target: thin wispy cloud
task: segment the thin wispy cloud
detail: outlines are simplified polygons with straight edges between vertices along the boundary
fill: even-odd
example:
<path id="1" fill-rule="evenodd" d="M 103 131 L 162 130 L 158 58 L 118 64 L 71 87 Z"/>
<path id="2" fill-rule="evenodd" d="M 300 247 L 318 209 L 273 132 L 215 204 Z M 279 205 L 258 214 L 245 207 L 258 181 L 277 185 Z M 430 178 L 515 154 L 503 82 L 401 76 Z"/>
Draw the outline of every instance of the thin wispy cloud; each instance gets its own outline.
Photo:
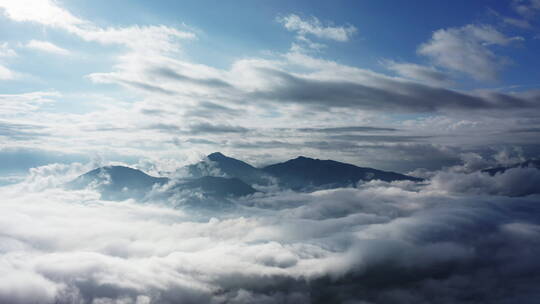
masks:
<path id="1" fill-rule="evenodd" d="M 303 19 L 299 16 L 295 14 L 291 14 L 283 17 L 278 17 L 277 21 L 283 25 L 288 30 L 297 33 L 301 39 L 305 39 L 306 36 L 313 36 L 317 38 L 327 39 L 342 42 L 348 41 L 357 31 L 356 27 L 351 25 L 341 26 L 336 26 L 329 24 L 323 24 L 317 17 L 305 18 Z"/>
<path id="2" fill-rule="evenodd" d="M 431 40 L 421 45 L 418 49 L 419 54 L 427 56 L 432 59 L 434 63 L 442 67 L 467 74 L 479 80 L 493 80 L 497 79 L 499 73 L 504 67 L 510 63 L 509 59 L 495 54 L 490 48 L 492 46 L 507 46 L 514 42 L 524 39 L 518 36 L 512 37 L 508 37 L 491 26 L 483 25 L 467 25 L 459 28 L 455 28 L 441 29 L 434 32 Z"/>
<path id="3" fill-rule="evenodd" d="M 31 40 L 26 45 L 26 47 L 38 50 L 45 52 L 61 55 L 69 55 L 70 51 L 66 49 L 60 47 L 52 43 L 47 41 Z"/>

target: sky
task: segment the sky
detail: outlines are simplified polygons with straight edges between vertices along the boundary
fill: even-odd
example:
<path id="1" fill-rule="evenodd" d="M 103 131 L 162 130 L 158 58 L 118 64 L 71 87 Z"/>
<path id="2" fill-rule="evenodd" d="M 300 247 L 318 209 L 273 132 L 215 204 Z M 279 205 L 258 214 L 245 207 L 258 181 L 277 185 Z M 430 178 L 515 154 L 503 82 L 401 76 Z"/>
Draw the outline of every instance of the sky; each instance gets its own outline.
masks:
<path id="1" fill-rule="evenodd" d="M 106 1 L 0 0 L 0 168 L 0 174 L 7 176 L 26 174 L 30 168 L 51 163 L 91 162 L 98 163 L 121 162 L 166 173 L 217 150 L 260 166 L 302 155 L 406 173 L 420 168 L 434 170 L 482 157 L 490 165 L 509 163 L 539 156 L 537 140 L 540 130 L 540 59 L 539 2 L 535 0 L 484 1 L 399 1 Z"/>
<path id="2" fill-rule="evenodd" d="M 540 0 L 370 1 L 208 1 L 0 0 L 0 303 L 21 304 L 159 304 L 338 303 L 348 304 L 485 303 L 540 303 L 540 169 L 533 167 L 509 165 L 540 156 L 540 107 Z M 204 155 L 217 151 L 258 166 L 303 156 L 341 161 L 363 166 L 406 173 L 423 179 L 390 181 L 364 180 L 345 188 L 318 188 L 307 182 L 304 191 L 293 191 L 272 177 L 251 195 L 218 199 L 200 189 L 177 187 L 192 182 L 185 166 L 202 160 L 197 168 L 221 180 L 228 177 Z M 148 193 L 120 201 L 109 200 L 99 190 L 118 186 L 107 171 L 94 168 L 112 164 L 130 166 L 154 176 L 169 177 L 167 184 L 154 184 Z M 78 176 L 92 170 L 94 179 L 85 188 L 69 187 Z M 124 181 L 140 190 L 139 181 L 148 177 L 140 173 Z M 508 166 L 492 175 L 481 169 Z M 131 197 L 123 185 L 117 197 Z"/>

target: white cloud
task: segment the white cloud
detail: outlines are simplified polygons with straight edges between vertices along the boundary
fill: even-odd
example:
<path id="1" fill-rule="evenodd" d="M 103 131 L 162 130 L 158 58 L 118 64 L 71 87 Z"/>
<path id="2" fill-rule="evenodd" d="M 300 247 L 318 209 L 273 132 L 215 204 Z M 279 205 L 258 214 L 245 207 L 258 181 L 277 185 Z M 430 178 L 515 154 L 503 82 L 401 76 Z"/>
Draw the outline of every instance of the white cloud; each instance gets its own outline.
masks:
<path id="1" fill-rule="evenodd" d="M 463 193 L 477 195 L 488 194 L 493 195 L 520 196 L 535 193 L 539 193 L 538 186 L 540 182 L 540 170 L 533 168 L 513 168 L 502 173 L 491 176 L 486 173 L 478 172 L 479 171 L 468 174 L 451 172 L 441 172 L 433 176 L 430 188 L 445 191 L 449 193 Z"/>
<path id="2" fill-rule="evenodd" d="M 17 55 L 17 54 L 13 49 L 9 48 L 7 41 L 3 43 L 0 43 L 0 57 L 13 57 Z"/>
<path id="3" fill-rule="evenodd" d="M 493 45 L 506 46 L 517 40 L 522 40 L 522 37 L 508 37 L 503 34 L 492 27 L 487 25 L 466 25 L 465 27 L 441 29 L 434 32 L 431 40 L 421 45 L 418 50 L 419 54 L 427 56 L 431 58 L 435 64 L 448 69 L 465 73 L 479 80 L 495 80 L 499 72 L 508 62 L 508 60 L 495 54 L 489 47 Z"/>
<path id="4" fill-rule="evenodd" d="M 357 30 L 354 26 L 350 25 L 346 26 L 339 26 L 325 25 L 315 17 L 306 20 L 294 14 L 283 17 L 278 17 L 277 20 L 289 31 L 297 32 L 300 36 L 311 35 L 320 38 L 328 39 L 343 42 L 348 41 Z"/>
<path id="5" fill-rule="evenodd" d="M 17 73 L 16 73 L 8 68 L 0 64 L 0 80 L 12 80 L 17 78 Z"/>
<path id="6" fill-rule="evenodd" d="M 2 231 L 0 238 L 0 302 L 5 303 L 176 303 L 310 303 L 314 302 L 421 303 L 432 301 L 434 294 L 443 303 L 453 303 L 472 297 L 481 302 L 503 301 L 513 303 L 537 298 L 538 274 L 530 269 L 538 269 L 540 226 L 538 196 L 512 198 L 486 195 L 481 189 L 473 196 L 449 194 L 446 186 L 436 183 L 425 188 L 404 183 L 369 182 L 357 188 L 328 190 L 311 193 L 271 193 L 239 201 L 239 209 L 219 213 L 202 210 L 192 213 L 157 202 L 139 205 L 136 201 L 114 202 L 99 201 L 97 193 L 89 190 L 67 191 L 55 188 L 82 168 L 77 164 L 72 168 L 56 165 L 38 168 L 21 184 L 0 188 L 0 227 Z"/>
<path id="7" fill-rule="evenodd" d="M 395 72 L 399 75 L 406 78 L 415 80 L 429 84 L 436 85 L 447 85 L 451 82 L 446 74 L 440 71 L 435 68 L 411 63 L 403 63 L 390 60 L 386 60 L 381 63 L 387 68 Z"/>
<path id="8" fill-rule="evenodd" d="M 166 26 L 161 25 L 159 26 L 133 26 L 121 28 L 106 28 L 90 27 L 76 28 L 73 32 L 85 40 L 90 41 L 95 41 L 104 44 L 117 44 L 124 45 L 132 50 L 142 53 L 155 52 L 173 52 L 179 50 L 179 46 L 175 39 L 192 39 L 196 37 L 193 33 L 185 32 Z"/>
<path id="9" fill-rule="evenodd" d="M 34 22 L 49 26 L 70 30 L 85 23 L 85 21 L 73 16 L 71 13 L 57 5 L 56 1 L 52 0 L 0 0 L 0 8 L 3 8 L 5 15 L 14 20 L 20 22 Z"/>
<path id="10" fill-rule="evenodd" d="M 26 47 L 30 48 L 60 55 L 69 55 L 70 53 L 71 52 L 66 49 L 62 48 L 50 42 L 46 41 L 34 40 L 30 40 L 26 45 Z"/>
<path id="11" fill-rule="evenodd" d="M 0 101 L 2 102 L 2 106 L 0 109 L 0 115 L 7 117 L 14 116 L 18 114 L 26 113 L 34 111 L 38 109 L 40 105 L 47 103 L 55 102 L 55 97 L 59 97 L 62 95 L 60 93 L 53 91 L 38 91 L 34 92 L 19 94 L 0 94 Z"/>
<path id="12" fill-rule="evenodd" d="M 204 155 L 217 150 L 234 153 L 255 161 L 261 161 L 257 154 L 262 146 L 269 151 L 263 161 L 280 160 L 305 154 L 397 170 L 397 159 L 407 159 L 407 171 L 426 159 L 423 155 L 437 158 L 439 165 L 454 160 L 455 155 L 431 153 L 430 146 L 413 143 L 409 145 L 384 144 L 374 145 L 367 136 L 356 140 L 339 140 L 326 136 L 301 134 L 294 129 L 318 125 L 329 127 L 340 125 L 375 125 L 404 128 L 399 134 L 430 136 L 433 145 L 466 144 L 485 145 L 503 141 L 528 142 L 528 137 L 503 134 L 517 123 L 516 115 L 512 114 L 498 120 L 486 118 L 510 111 L 528 112 L 525 125 L 537 125 L 536 93 L 467 92 L 433 87 L 443 77 L 434 68 L 406 63 L 393 62 L 388 66 L 397 73 L 395 77 L 297 52 L 270 55 L 264 58 L 240 58 L 224 69 L 191 62 L 179 53 L 183 40 L 195 38 L 194 34 L 164 25 L 153 25 L 118 27 L 103 27 L 79 18 L 67 18 L 65 22 L 49 22 L 30 12 L 27 17 L 16 19 L 37 22 L 63 29 L 85 41 L 106 45 L 124 46 L 119 56 L 103 71 L 93 71 L 87 76 L 92 82 L 118 84 L 131 90 L 129 100 L 123 100 L 113 93 L 108 97 L 80 93 L 63 96 L 66 105 L 81 101 L 83 113 L 74 113 L 72 106 L 51 107 L 37 100 L 55 101 L 61 97 L 30 94 L 0 96 L 2 120 L 8 122 L 12 134 L 20 127 L 39 124 L 42 129 L 36 131 L 50 136 L 20 138 L 4 141 L 6 146 L 38 147 L 53 151 L 68 149 L 70 153 L 102 154 L 135 158 L 180 159 L 192 154 Z M 286 22 L 298 35 L 294 42 L 302 48 L 319 49 L 324 47 L 316 42 L 323 35 L 330 39 L 349 40 L 353 31 L 348 26 L 332 26 L 310 19 L 289 18 Z M 239 126 L 251 131 L 244 134 L 230 134 L 227 138 L 214 134 L 192 134 L 176 132 L 188 130 L 190 124 L 211 123 L 215 125 Z M 397 112 L 438 113 L 447 120 L 445 129 L 432 120 L 409 126 L 387 116 Z M 482 37 L 483 47 L 489 48 L 489 44 L 505 44 L 508 40 L 489 31 L 470 31 L 473 37 Z M 166 131 L 147 127 L 159 124 L 176 126 L 178 130 Z M 3 44 L 4 53 L 14 55 L 13 51 Z M 3 71 L 4 78 L 12 77 L 12 70 Z M 481 132 L 472 132 L 475 126 L 482 126 Z M 56 7 L 53 11 L 62 11 L 70 15 L 65 9 Z M 48 1 L 48 5 L 58 6 L 56 2 Z M 422 154 L 422 146 L 430 152 Z M 366 152 L 360 159 L 358 151 Z M 20 129 L 19 135 L 29 130 Z M 18 2 L 9 2 L 16 7 Z"/>
<path id="13" fill-rule="evenodd" d="M 19 77 L 19 74 L 13 71 L 7 67 L 5 66 L 0 62 L 0 80 L 11 80 L 15 79 Z M 13 49 L 9 48 L 7 41 L 2 43 L 0 43 L 0 58 L 12 57 L 17 56 L 17 54 Z"/>
<path id="14" fill-rule="evenodd" d="M 540 1 L 538 0 L 513 0 L 511 5 L 514 10 L 520 15 L 526 19 L 532 19 L 540 10 Z"/>
<path id="15" fill-rule="evenodd" d="M 49 0 L 24 0 L 20 1 L 0 0 L 0 8 L 4 8 L 6 15 L 14 21 L 23 22 L 35 22 L 47 26 L 63 29 L 88 41 L 93 41 L 105 44 L 122 44 L 133 50 L 135 49 L 141 52 L 156 51 L 160 52 L 165 51 L 177 51 L 179 48 L 173 39 L 187 39 L 196 37 L 193 33 L 184 32 L 167 26 L 133 26 L 121 28 L 102 28 L 88 21 L 74 16 L 68 11 L 60 7 L 55 1 Z M 51 46 L 40 43 L 40 48 L 43 49 L 53 50 Z"/>

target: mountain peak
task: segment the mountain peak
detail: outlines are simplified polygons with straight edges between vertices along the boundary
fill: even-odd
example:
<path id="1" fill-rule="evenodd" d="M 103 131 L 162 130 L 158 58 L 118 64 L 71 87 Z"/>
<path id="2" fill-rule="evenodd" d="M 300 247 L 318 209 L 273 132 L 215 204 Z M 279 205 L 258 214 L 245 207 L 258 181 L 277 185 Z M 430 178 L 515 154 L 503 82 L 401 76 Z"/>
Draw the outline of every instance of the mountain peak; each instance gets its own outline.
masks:
<path id="1" fill-rule="evenodd" d="M 207 158 L 211 160 L 220 159 L 229 158 L 220 152 L 214 152 L 212 153 L 208 155 L 207 154 Z"/>
<path id="2" fill-rule="evenodd" d="M 286 161 L 286 163 L 312 163 L 317 161 L 321 161 L 318 159 L 316 159 L 304 156 L 299 156 L 293 159 L 289 159 L 291 160 Z"/>

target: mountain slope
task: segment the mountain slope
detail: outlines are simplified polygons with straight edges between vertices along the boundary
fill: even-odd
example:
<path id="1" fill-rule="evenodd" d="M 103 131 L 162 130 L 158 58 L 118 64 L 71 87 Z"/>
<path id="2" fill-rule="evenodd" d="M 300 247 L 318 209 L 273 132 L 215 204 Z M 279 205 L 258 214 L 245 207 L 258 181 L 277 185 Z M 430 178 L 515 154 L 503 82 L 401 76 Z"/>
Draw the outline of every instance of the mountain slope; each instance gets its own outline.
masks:
<path id="1" fill-rule="evenodd" d="M 265 172 L 246 163 L 240 160 L 228 157 L 219 152 L 215 152 L 207 156 L 207 160 L 191 165 L 187 167 L 189 174 L 194 177 L 213 176 L 225 176 L 233 178 L 237 178 L 250 185 L 256 184 L 265 185 L 269 183 L 269 177 Z"/>
<path id="2" fill-rule="evenodd" d="M 160 199 L 166 199 L 177 195 L 181 198 L 189 197 L 210 198 L 216 201 L 252 194 L 257 191 L 249 184 L 268 185 L 270 180 L 278 180 L 279 185 L 283 188 L 302 191 L 311 191 L 322 188 L 332 188 L 353 186 L 359 181 L 380 180 L 389 182 L 402 180 L 417 181 L 423 181 L 421 179 L 397 173 L 378 170 L 335 161 L 314 159 L 301 156 L 295 159 L 261 168 L 256 168 L 242 161 L 228 157 L 220 153 L 213 153 L 208 156 L 208 160 L 187 167 L 192 178 L 172 181 L 165 177 L 154 177 L 136 169 L 120 166 L 109 166 L 95 169 L 80 176 L 65 186 L 71 189 L 79 189 L 91 187 L 99 191 L 105 200 L 122 200 L 130 198 L 141 200 L 148 200 L 153 188 L 168 185 L 151 194 L 158 195 Z M 157 199 L 155 195 L 150 199 Z"/>
<path id="3" fill-rule="evenodd" d="M 504 166 L 482 170 L 482 172 L 487 173 L 493 176 L 494 175 L 498 173 L 503 173 L 507 170 L 514 168 L 522 168 L 531 167 L 535 168 L 540 169 L 540 160 L 536 159 L 537 160 L 531 159 L 533 160 L 528 160 L 524 162 L 516 164 L 509 166 Z"/>
<path id="4" fill-rule="evenodd" d="M 93 187 L 101 193 L 102 199 L 109 200 L 142 199 L 149 194 L 154 186 L 162 186 L 172 181 L 168 178 L 164 177 L 153 177 L 139 170 L 122 166 L 107 166 L 92 170 L 78 177 L 65 186 L 69 189 L 82 189 L 88 187 Z M 257 192 L 253 188 L 238 179 L 234 178 L 214 177 L 206 176 L 205 177 L 181 180 L 176 184 L 171 186 L 166 190 L 165 195 L 173 195 L 175 192 L 187 190 L 201 195 L 218 199 L 248 195 Z"/>
<path id="5" fill-rule="evenodd" d="M 273 176 L 277 177 L 283 185 L 295 190 L 306 188 L 315 188 L 324 186 L 326 188 L 350 186 L 361 180 L 371 180 L 376 179 L 388 182 L 402 180 L 419 181 L 423 180 L 421 179 L 397 173 L 378 170 L 370 168 L 359 167 L 351 164 L 343 163 L 331 160 L 322 160 L 309 158 L 301 156 L 285 162 L 272 165 L 262 168 L 262 170 Z"/>
<path id="6" fill-rule="evenodd" d="M 220 197 L 224 197 L 233 196 L 237 197 L 252 194 L 257 191 L 253 188 L 237 178 L 228 178 L 209 176 L 205 176 L 200 178 L 187 180 L 187 181 L 174 186 L 173 189 L 187 190 L 188 189 L 200 189 L 205 194 L 209 196 Z"/>
<path id="7" fill-rule="evenodd" d="M 131 198 L 142 198 L 150 191 L 154 185 L 165 185 L 169 180 L 168 178 L 154 177 L 147 174 L 139 170 L 123 166 L 107 166 L 92 170 L 78 177 L 66 185 L 70 189 L 82 189 L 90 186 L 95 188 L 102 194 L 102 198 L 108 200 L 121 200 Z"/>

